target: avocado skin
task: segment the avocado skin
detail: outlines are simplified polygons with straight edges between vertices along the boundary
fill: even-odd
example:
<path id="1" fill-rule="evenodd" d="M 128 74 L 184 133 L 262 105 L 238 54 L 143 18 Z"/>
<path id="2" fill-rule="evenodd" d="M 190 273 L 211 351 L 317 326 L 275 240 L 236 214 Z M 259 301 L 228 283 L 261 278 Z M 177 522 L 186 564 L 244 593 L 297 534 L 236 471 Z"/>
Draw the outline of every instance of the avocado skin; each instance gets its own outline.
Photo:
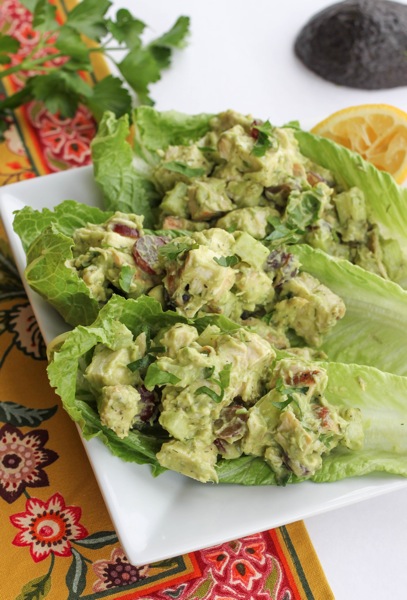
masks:
<path id="1" fill-rule="evenodd" d="M 384 0 L 348 0 L 333 5 L 316 14 L 302 29 L 296 39 L 294 47 L 295 53 L 305 66 L 323 78 L 339 85 L 362 89 L 386 89 L 407 85 L 407 5 Z"/>

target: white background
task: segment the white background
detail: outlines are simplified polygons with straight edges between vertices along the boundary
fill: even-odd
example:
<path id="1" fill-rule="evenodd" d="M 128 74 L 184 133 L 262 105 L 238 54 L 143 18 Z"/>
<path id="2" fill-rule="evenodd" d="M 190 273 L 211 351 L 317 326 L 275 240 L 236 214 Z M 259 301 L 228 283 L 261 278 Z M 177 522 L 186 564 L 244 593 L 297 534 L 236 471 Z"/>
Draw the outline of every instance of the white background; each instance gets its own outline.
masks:
<path id="1" fill-rule="evenodd" d="M 365 103 L 389 103 L 407 110 L 407 88 L 372 92 L 338 87 L 321 79 L 306 69 L 294 56 L 293 45 L 296 35 L 309 18 L 330 3 L 320 0 L 166 0 L 115 0 L 112 8 L 126 7 L 150 26 L 145 37 L 156 37 L 169 28 L 180 14 L 190 15 L 192 33 L 188 47 L 175 56 L 172 67 L 151 90 L 159 110 L 175 109 L 189 113 L 218 111 L 231 108 L 266 119 L 277 125 L 298 119 L 305 127 L 311 125 L 334 111 L 350 105 Z M 326 574 L 337 600 L 369 600 L 397 598 L 407 598 L 406 540 L 407 536 L 407 489 L 369 500 L 306 520 L 307 527 Z"/>

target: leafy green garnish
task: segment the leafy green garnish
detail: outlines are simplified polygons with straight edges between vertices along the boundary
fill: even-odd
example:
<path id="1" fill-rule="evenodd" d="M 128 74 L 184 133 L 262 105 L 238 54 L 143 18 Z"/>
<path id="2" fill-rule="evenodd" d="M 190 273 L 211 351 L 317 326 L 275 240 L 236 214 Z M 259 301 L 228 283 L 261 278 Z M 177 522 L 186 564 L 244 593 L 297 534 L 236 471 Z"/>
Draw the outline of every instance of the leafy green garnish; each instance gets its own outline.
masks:
<path id="1" fill-rule="evenodd" d="M 215 368 L 208 368 L 210 372 L 210 375 L 205 377 L 208 380 L 220 387 L 220 393 L 216 393 L 213 389 L 206 386 L 201 386 L 196 390 L 196 394 L 205 394 L 209 396 L 214 402 L 219 403 L 223 400 L 224 394 L 225 389 L 229 386 L 230 380 L 230 375 L 232 364 L 228 363 L 219 373 L 219 379 L 214 379 L 212 376 Z"/>
<path id="2" fill-rule="evenodd" d="M 322 199 L 317 188 L 316 190 L 301 192 L 297 196 L 295 192 L 290 195 L 290 199 L 286 209 L 287 226 L 298 230 L 299 232 L 313 223 L 318 219 L 319 213 L 321 207 Z"/>
<path id="3" fill-rule="evenodd" d="M 236 264 L 240 262 L 240 258 L 236 255 L 232 255 L 228 256 L 223 256 L 218 258 L 213 256 L 213 260 L 219 265 L 225 267 L 232 267 L 236 265 Z"/>
<path id="4" fill-rule="evenodd" d="M 159 248 L 159 255 L 169 260 L 173 260 L 177 259 L 179 255 L 183 253 L 192 249 L 196 249 L 200 246 L 196 243 L 192 243 L 184 242 L 178 243 L 175 241 L 164 245 Z"/>
<path id="5" fill-rule="evenodd" d="M 19 50 L 20 46 L 20 42 L 12 36 L 6 35 L 0 36 L 0 64 L 9 64 L 11 61 L 11 55 L 15 53 Z"/>
<path id="6" fill-rule="evenodd" d="M 142 357 L 128 364 L 127 366 L 130 370 L 130 371 L 134 372 L 148 368 L 155 360 L 155 357 L 151 354 L 147 354 Z"/>
<path id="7" fill-rule="evenodd" d="M 269 224 L 273 226 L 273 231 L 264 238 L 264 241 L 271 242 L 271 246 L 278 246 L 284 244 L 294 244 L 298 242 L 301 238 L 304 233 L 304 230 L 300 229 L 295 225 L 286 222 L 284 223 L 277 217 L 272 216 L 267 219 Z"/>
<path id="8" fill-rule="evenodd" d="M 182 162 L 176 161 L 171 161 L 161 165 L 167 170 L 181 174 L 189 178 L 199 177 L 205 175 L 206 171 L 205 169 L 200 167 L 196 168 L 190 167 Z"/>
<path id="9" fill-rule="evenodd" d="M 215 368 L 214 366 L 210 367 L 205 367 L 204 370 L 203 375 L 205 379 L 210 380 L 214 372 Z"/>
<path id="10" fill-rule="evenodd" d="M 181 16 L 167 32 L 147 44 L 143 43 L 142 36 L 146 25 L 125 9 L 118 10 L 115 17 L 108 17 L 107 13 L 112 3 L 108 0 L 84 0 L 68 11 L 65 23 L 59 24 L 56 19 L 56 7 L 45 0 L 25 0 L 24 5 L 33 15 L 32 27 L 38 34 L 38 40 L 19 63 L 4 69 L 0 74 L 0 79 L 16 73 L 31 72 L 36 73 L 26 78 L 24 89 L 0 101 L 0 117 L 3 122 L 9 111 L 34 100 L 42 101 L 50 112 L 58 112 L 64 117 L 74 116 L 79 104 L 86 104 L 98 121 L 107 109 L 118 117 L 131 112 L 132 100 L 128 87 L 135 92 L 140 103 L 152 105 L 149 86 L 160 79 L 162 71 L 170 66 L 173 51 L 184 47 L 189 33 L 190 18 Z M 105 55 L 114 63 L 124 80 L 108 74 L 93 87 L 81 77 L 80 72 L 92 71 L 92 57 L 96 54 Z M 0 35 L 0 64 L 8 65 L 20 47 L 19 41 L 8 35 Z M 54 49 L 54 54 L 38 52 L 45 47 Z M 56 59 L 67 59 L 54 66 L 48 62 Z M 82 36 L 95 43 L 88 45 Z M 122 52 L 117 60 L 116 51 Z"/>
<path id="11" fill-rule="evenodd" d="M 275 127 L 270 124 L 269 120 L 261 124 L 254 124 L 253 128 L 257 133 L 257 137 L 256 142 L 253 148 L 251 153 L 255 156 L 260 157 L 264 156 L 269 149 L 275 149 L 278 147 L 278 143 L 276 139 L 273 134 Z"/>
<path id="12" fill-rule="evenodd" d="M 276 401 L 272 402 L 273 406 L 281 410 L 284 410 L 287 406 L 293 402 L 296 402 L 293 396 L 289 396 L 286 401 Z"/>
<path id="13" fill-rule="evenodd" d="M 157 363 L 153 361 L 153 363 L 149 365 L 144 381 L 144 383 L 147 389 L 152 389 L 156 386 L 167 385 L 167 384 L 174 385 L 180 381 L 180 378 L 173 374 L 169 372 L 161 370 Z"/>
<path id="14" fill-rule="evenodd" d="M 286 397 L 286 399 L 282 401 L 275 401 L 272 403 L 277 409 L 284 410 L 290 403 L 295 403 L 299 409 L 298 403 L 293 394 L 296 393 L 305 394 L 308 390 L 308 386 L 286 386 L 282 378 L 279 378 L 276 383 L 275 388 L 283 397 Z"/>

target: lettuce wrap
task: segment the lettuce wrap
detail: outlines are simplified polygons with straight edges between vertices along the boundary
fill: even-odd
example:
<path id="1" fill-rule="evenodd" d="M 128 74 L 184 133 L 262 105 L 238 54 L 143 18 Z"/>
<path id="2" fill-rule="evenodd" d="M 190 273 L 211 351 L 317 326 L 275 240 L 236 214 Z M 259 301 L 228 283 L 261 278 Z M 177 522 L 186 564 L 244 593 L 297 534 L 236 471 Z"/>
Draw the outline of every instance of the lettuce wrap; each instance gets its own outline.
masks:
<path id="1" fill-rule="evenodd" d="M 352 264 L 346 260 L 328 256 L 325 252 L 303 244 L 287 246 L 287 251 L 298 259 L 301 270 L 312 275 L 341 298 L 346 306 L 345 316 L 336 322 L 335 326 L 324 334 L 321 348 L 329 360 L 367 365 L 399 375 L 407 375 L 407 365 L 404 340 L 407 334 L 407 292 L 398 285 Z M 26 277 L 29 284 L 55 307 L 68 323 L 89 325 L 94 321 L 103 303 L 93 296 L 90 289 L 69 264 L 72 259 L 73 236 L 76 229 L 86 227 L 88 223 L 100 224 L 114 215 L 113 211 L 105 211 L 67 200 L 52 210 L 36 211 L 27 206 L 16 214 L 14 228 L 21 238 L 27 253 L 27 264 Z M 153 232 L 158 235 L 175 236 L 187 233 L 169 230 Z"/>
<path id="2" fill-rule="evenodd" d="M 311 382 L 302 376 L 324 371 L 327 381 L 323 404 L 318 408 L 319 426 L 331 410 L 350 419 L 351 427 L 347 434 L 347 441 L 330 447 L 333 435 L 319 435 L 318 443 L 327 444 L 330 450 L 322 453 L 320 464 L 314 473 L 306 469 L 297 473 L 304 460 L 291 462 L 283 451 L 283 464 L 276 464 L 270 456 L 248 455 L 225 457 L 224 448 L 218 445 L 216 452 L 221 448 L 214 464 L 214 471 L 218 482 L 252 485 L 270 485 L 297 482 L 307 479 L 320 482 L 330 482 L 349 477 L 378 472 L 407 476 L 407 449 L 405 431 L 407 415 L 407 378 L 381 372 L 374 368 L 352 364 L 330 363 L 314 363 L 295 358 L 302 366 L 301 379 L 290 379 L 293 387 L 281 389 L 281 378 L 275 380 L 266 396 L 269 402 L 262 416 L 267 420 L 270 411 L 274 414 L 301 414 L 300 406 Z M 242 333 L 236 324 L 221 316 L 207 316 L 200 319 L 188 320 L 170 311 L 162 311 L 161 306 L 153 299 L 145 297 L 135 300 L 114 296 L 100 312 L 94 324 L 87 327 L 79 326 L 55 341 L 50 348 L 49 380 L 62 399 L 64 408 L 81 429 L 86 440 L 97 436 L 116 455 L 127 461 L 150 464 L 153 474 L 157 475 L 167 468 L 156 458 L 174 437 L 161 423 L 157 417 L 139 422 L 124 434 L 101 422 L 101 404 L 95 393 L 95 378 L 90 369 L 93 360 L 100 361 L 100 352 L 122 352 L 125 338 L 132 342 L 142 336 L 149 341 L 141 358 L 127 365 L 128 375 L 141 376 L 140 381 L 153 393 L 157 393 L 157 407 L 164 406 L 168 391 L 182 392 L 181 371 L 175 378 L 174 362 L 165 357 L 165 348 L 155 346 L 158 339 L 168 340 L 163 333 L 174 328 L 195 328 L 200 335 L 212 336 L 215 330 L 224 338 Z M 218 393 L 223 384 L 225 391 L 233 374 L 233 367 L 228 370 L 227 383 L 216 381 L 202 364 L 198 369 L 207 384 L 194 392 L 212 409 L 223 404 L 225 397 Z M 264 368 L 278 369 L 287 359 L 287 355 L 275 351 L 262 340 L 262 349 L 268 352 Z M 172 415 L 166 414 L 165 425 L 169 429 L 174 426 L 174 420 L 182 409 Z M 249 388 L 257 390 L 248 403 L 249 411 L 256 407 L 258 388 Z M 239 415 L 248 408 L 239 403 Z M 359 416 L 354 423 L 349 415 Z M 236 357 L 230 355 L 229 359 L 232 364 Z M 223 368 L 220 379 L 227 374 Z M 358 427 L 364 431 L 361 437 Z"/>
<path id="3" fill-rule="evenodd" d="M 187 115 L 173 111 L 159 112 L 150 107 L 139 107 L 134 113 L 134 136 L 132 142 L 128 141 L 130 131 L 127 117 L 117 120 L 110 112 L 104 115 L 98 134 L 91 144 L 96 179 L 103 192 L 107 208 L 145 214 L 149 226 L 173 221 L 186 222 L 192 227 L 198 222 L 210 221 L 211 225 L 238 228 L 248 227 L 254 211 L 259 214 L 258 205 L 262 206 L 266 222 L 257 232 L 258 239 L 269 236 L 273 239 L 287 238 L 293 242 L 301 241 L 343 258 L 407 287 L 407 246 L 405 232 L 407 228 L 407 191 L 396 184 L 390 174 L 378 170 L 355 153 L 331 141 L 301 130 L 294 122 L 281 128 L 229 111 L 216 115 Z M 218 203 L 214 212 L 203 216 L 198 206 L 191 207 L 203 194 L 208 205 L 216 195 Z M 221 204 L 219 189 L 226 186 Z M 119 165 L 117 169 L 110 168 L 113 160 Z M 263 174 L 264 168 L 269 168 L 268 174 Z M 149 197 L 147 212 L 144 206 Z M 238 140 L 244 133 L 247 138 Z M 140 185 L 144 191 L 138 194 Z"/>

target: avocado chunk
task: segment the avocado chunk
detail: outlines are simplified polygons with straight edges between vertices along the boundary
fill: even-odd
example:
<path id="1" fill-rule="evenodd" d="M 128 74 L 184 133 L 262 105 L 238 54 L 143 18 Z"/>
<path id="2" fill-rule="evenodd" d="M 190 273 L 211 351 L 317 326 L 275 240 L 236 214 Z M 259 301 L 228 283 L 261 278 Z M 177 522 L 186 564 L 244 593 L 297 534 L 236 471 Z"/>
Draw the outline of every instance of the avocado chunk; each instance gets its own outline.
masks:
<path id="1" fill-rule="evenodd" d="M 295 53 L 305 66 L 326 80 L 347 87 L 363 89 L 385 89 L 407 85 L 407 5 L 385 0 L 348 0 L 330 6 L 313 16 L 302 29 L 296 39 L 294 47 Z"/>

